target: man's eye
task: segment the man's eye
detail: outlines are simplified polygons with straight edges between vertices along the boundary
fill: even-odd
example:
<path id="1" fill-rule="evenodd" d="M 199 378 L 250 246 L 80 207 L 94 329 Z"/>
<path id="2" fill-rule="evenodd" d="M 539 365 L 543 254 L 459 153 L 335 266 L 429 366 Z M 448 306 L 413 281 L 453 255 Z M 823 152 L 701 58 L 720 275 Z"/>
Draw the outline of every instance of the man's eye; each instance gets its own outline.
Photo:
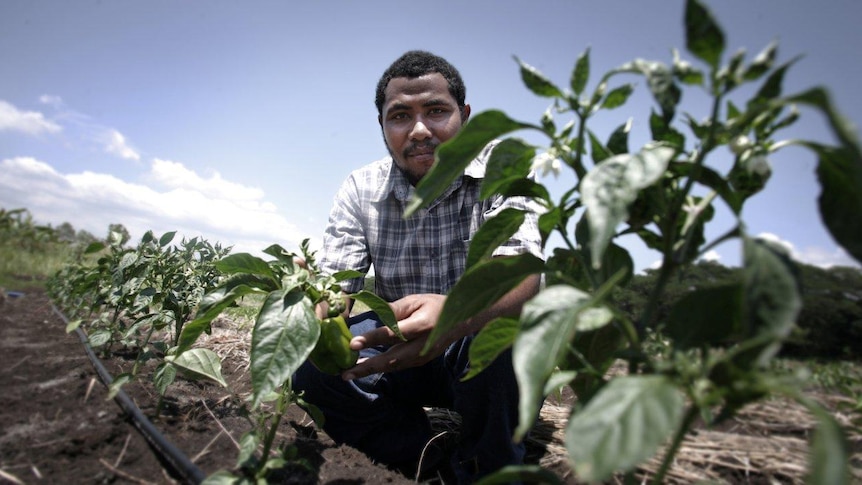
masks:
<path id="1" fill-rule="evenodd" d="M 396 113 L 391 116 L 390 119 L 395 120 L 404 120 L 408 118 L 408 114 L 401 112 L 400 113 Z"/>

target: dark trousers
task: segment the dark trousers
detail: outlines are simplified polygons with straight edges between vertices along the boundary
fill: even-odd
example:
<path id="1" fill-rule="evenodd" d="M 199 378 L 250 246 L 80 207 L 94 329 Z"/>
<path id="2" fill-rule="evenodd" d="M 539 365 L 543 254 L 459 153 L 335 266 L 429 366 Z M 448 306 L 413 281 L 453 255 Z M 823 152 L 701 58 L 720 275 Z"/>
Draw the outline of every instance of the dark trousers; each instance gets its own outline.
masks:
<path id="1" fill-rule="evenodd" d="M 345 443 L 362 451 L 378 462 L 394 465 L 418 460 L 425 444 L 433 437 L 430 424 L 423 407 L 448 408 L 460 414 L 462 422 L 459 443 L 452 456 L 452 465 L 460 483 L 469 483 L 504 466 L 523 463 L 524 449 L 523 443 L 513 443 L 512 436 L 518 420 L 518 389 L 512 366 L 511 351 L 505 352 L 480 374 L 464 382 L 460 380 L 467 373 L 469 365 L 468 352 L 472 336 L 452 344 L 441 356 L 423 366 L 396 372 L 371 375 L 348 382 L 319 372 L 309 361 L 299 368 L 293 379 L 294 390 L 305 392 L 304 399 L 318 407 L 325 416 L 324 430 L 338 443 Z M 370 312 L 350 318 L 349 324 L 352 335 L 358 335 L 383 325 L 374 314 Z M 385 347 L 362 350 L 361 357 L 372 357 L 385 351 Z"/>

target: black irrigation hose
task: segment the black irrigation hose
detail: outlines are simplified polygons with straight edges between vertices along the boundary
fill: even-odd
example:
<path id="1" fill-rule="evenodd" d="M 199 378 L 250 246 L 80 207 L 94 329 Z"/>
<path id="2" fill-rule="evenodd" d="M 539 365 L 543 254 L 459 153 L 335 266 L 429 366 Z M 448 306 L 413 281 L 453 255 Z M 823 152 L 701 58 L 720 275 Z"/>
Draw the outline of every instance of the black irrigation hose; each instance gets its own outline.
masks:
<path id="1" fill-rule="evenodd" d="M 185 483 L 197 485 L 205 479 L 205 474 L 181 451 L 172 443 L 165 438 L 121 388 L 114 399 L 120 407 L 124 410 L 134 426 L 145 439 L 161 463 L 166 466 L 173 477 L 181 480 Z M 85 349 L 92 364 L 104 385 L 108 387 L 113 381 L 112 377 L 95 354 L 88 342 L 88 338 L 80 328 L 76 328 L 76 332 Z M 52 304 L 53 311 L 68 325 L 68 318 Z"/>

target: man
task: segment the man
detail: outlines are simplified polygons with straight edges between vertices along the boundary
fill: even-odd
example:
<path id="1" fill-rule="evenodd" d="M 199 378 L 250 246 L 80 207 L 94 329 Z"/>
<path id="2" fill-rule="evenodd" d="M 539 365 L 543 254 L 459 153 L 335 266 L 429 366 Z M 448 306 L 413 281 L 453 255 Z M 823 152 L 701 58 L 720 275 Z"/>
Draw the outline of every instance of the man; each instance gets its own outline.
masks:
<path id="1" fill-rule="evenodd" d="M 469 483 L 506 465 L 523 463 L 524 447 L 511 441 L 517 421 L 517 385 L 512 368 L 511 352 L 504 353 L 488 369 L 466 382 L 459 381 L 468 372 L 468 348 L 475 334 L 489 321 L 498 316 L 517 316 L 524 302 L 538 292 L 538 277 L 530 277 L 482 314 L 460 324 L 437 341 L 429 353 L 419 354 L 438 318 L 448 292 L 464 272 L 468 245 L 477 228 L 487 219 L 507 207 L 528 208 L 522 198 L 479 200 L 479 188 L 491 147 L 487 148 L 438 199 L 406 220 L 402 215 L 416 184 L 431 168 L 436 147 L 455 135 L 470 116 L 470 106 L 465 103 L 465 87 L 458 71 L 442 58 L 423 51 L 409 51 L 393 63 L 381 77 L 376 92 L 378 119 L 390 156 L 353 172 L 340 188 L 334 203 L 319 260 L 321 270 L 329 273 L 349 269 L 367 272 L 373 263 L 375 271 L 375 292 L 390 303 L 406 341 L 401 341 L 371 314 L 351 318 L 352 348 L 360 351 L 360 362 L 340 376 L 326 376 L 307 363 L 294 376 L 294 388 L 305 391 L 305 399 L 322 410 L 326 420 L 324 429 L 333 439 L 358 448 L 377 461 L 398 467 L 417 462 L 433 435 L 423 407 L 446 407 L 459 413 L 462 419 L 459 440 L 449 460 L 460 483 Z M 542 257 L 535 213 L 530 213 L 519 231 L 494 254 L 503 257 L 529 252 Z M 341 285 L 347 293 L 361 290 L 361 278 Z M 435 459 L 426 452 L 423 464 Z"/>

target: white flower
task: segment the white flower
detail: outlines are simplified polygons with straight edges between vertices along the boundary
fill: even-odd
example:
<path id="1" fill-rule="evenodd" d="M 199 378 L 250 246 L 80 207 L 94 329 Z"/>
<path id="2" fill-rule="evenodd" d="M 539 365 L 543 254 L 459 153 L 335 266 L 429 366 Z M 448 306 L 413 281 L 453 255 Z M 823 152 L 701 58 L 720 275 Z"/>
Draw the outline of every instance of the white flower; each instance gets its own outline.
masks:
<path id="1" fill-rule="evenodd" d="M 746 135 L 740 135 L 735 137 L 730 141 L 729 145 L 730 151 L 736 155 L 740 155 L 753 146 L 752 142 Z"/>
<path id="2" fill-rule="evenodd" d="M 766 157 L 761 155 L 757 155 L 750 158 L 744 163 L 746 163 L 745 167 L 749 173 L 753 173 L 765 177 L 769 176 L 771 172 L 771 167 Z"/>
<path id="3" fill-rule="evenodd" d="M 546 152 L 538 155 L 532 160 L 531 171 L 538 173 L 543 177 L 547 176 L 547 175 L 552 172 L 555 178 L 559 176 L 561 169 L 561 163 L 559 158 L 548 152 Z"/>

